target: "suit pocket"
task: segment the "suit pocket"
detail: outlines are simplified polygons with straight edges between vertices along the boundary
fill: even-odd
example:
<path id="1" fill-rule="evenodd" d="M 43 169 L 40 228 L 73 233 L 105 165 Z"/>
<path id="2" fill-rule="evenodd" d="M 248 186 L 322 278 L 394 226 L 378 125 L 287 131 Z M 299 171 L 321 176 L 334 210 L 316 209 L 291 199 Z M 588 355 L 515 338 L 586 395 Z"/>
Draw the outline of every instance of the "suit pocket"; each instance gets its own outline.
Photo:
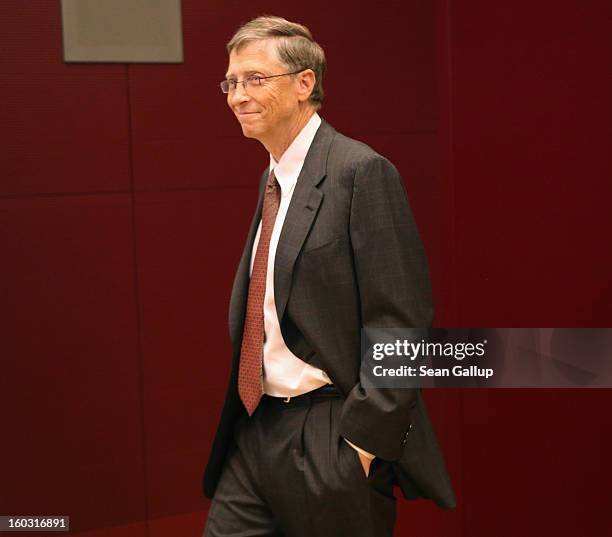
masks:
<path id="1" fill-rule="evenodd" d="M 345 465 L 348 475 L 353 479 L 357 479 L 359 481 L 366 481 L 367 479 L 357 451 L 353 447 L 349 445 L 343 437 L 339 437 L 340 443 L 339 449 L 340 453 L 339 460 L 340 458 L 341 464 Z"/>
<path id="2" fill-rule="evenodd" d="M 327 248 L 339 242 L 345 238 L 343 237 L 331 237 L 333 238 L 323 239 L 323 241 L 315 240 L 306 242 L 302 250 L 302 254 L 307 254 L 307 253 L 320 250 L 324 248 Z"/>

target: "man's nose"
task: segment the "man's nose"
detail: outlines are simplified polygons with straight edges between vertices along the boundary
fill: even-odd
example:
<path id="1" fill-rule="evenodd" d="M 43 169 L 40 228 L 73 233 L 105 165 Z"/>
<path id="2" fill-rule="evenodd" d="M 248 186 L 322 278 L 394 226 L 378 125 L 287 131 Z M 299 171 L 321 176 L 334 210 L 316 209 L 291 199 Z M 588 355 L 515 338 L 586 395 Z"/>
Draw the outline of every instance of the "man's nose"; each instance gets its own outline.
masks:
<path id="1" fill-rule="evenodd" d="M 228 94 L 228 99 L 230 106 L 236 106 L 244 102 L 248 101 L 249 97 L 244 88 L 244 86 L 242 83 L 238 83 L 233 91 Z"/>

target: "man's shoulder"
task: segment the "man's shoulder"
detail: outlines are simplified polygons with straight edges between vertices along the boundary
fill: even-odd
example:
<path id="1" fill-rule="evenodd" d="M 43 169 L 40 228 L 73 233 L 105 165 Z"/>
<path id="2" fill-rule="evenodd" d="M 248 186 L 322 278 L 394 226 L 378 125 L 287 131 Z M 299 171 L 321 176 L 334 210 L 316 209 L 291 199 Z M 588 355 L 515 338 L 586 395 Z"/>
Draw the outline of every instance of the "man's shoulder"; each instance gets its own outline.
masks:
<path id="1" fill-rule="evenodd" d="M 338 167 L 354 171 L 367 166 L 381 164 L 386 167 L 390 167 L 394 169 L 396 168 L 389 160 L 367 144 L 359 140 L 355 139 L 336 131 L 330 147 L 328 162 L 328 166 Z"/>
<path id="2" fill-rule="evenodd" d="M 336 135 L 334 138 L 332 145 L 332 151 L 340 152 L 344 154 L 350 154 L 356 157 L 368 159 L 371 158 L 380 157 L 380 155 L 371 147 L 362 141 L 355 139 L 336 131 Z"/>

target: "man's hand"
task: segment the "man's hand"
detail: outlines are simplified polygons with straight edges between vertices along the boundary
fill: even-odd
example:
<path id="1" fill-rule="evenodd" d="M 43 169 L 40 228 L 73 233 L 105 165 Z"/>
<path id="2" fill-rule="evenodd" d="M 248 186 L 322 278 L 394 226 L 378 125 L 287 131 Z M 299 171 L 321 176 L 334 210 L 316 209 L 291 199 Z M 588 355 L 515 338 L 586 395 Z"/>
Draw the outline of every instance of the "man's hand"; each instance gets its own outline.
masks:
<path id="1" fill-rule="evenodd" d="M 375 455 L 368 452 L 357 446 L 349 441 L 348 439 L 344 438 L 344 439 L 357 453 L 365 474 L 368 478 L 371 462 L 375 457 Z"/>
<path id="2" fill-rule="evenodd" d="M 366 476 L 367 477 L 369 476 L 369 472 L 371 463 L 373 459 L 370 459 L 358 452 L 357 453 L 358 455 L 363 468 Z"/>

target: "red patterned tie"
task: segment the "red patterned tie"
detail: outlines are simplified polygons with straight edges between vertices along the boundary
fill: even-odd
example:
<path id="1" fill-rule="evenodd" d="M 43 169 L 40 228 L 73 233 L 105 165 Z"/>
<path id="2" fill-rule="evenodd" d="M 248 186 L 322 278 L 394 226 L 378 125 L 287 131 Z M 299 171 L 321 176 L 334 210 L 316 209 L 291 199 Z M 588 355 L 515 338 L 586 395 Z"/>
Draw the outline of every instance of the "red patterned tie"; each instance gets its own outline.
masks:
<path id="1" fill-rule="evenodd" d="M 253 414 L 263 394 L 262 362 L 263 358 L 264 324 L 264 305 L 269 246 L 271 236 L 280 204 L 280 187 L 272 171 L 266 185 L 262 213 L 262 222 L 260 235 L 249 285 L 247 307 L 240 357 L 238 385 L 239 394 L 249 415 Z"/>

